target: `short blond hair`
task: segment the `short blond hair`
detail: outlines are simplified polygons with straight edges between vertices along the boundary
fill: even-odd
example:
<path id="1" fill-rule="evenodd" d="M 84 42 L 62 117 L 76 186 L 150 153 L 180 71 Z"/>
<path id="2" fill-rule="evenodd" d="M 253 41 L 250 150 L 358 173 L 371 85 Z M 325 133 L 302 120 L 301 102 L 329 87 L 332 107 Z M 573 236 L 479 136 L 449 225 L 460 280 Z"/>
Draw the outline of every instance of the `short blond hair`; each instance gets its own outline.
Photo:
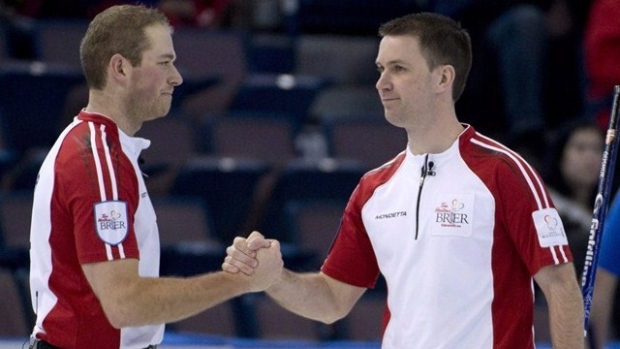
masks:
<path id="1" fill-rule="evenodd" d="M 120 54 L 124 57 L 134 66 L 140 66 L 143 52 L 149 49 L 151 46 L 144 29 L 153 25 L 165 25 L 172 33 L 172 28 L 166 16 L 156 9 L 138 5 L 120 5 L 110 7 L 97 15 L 90 24 L 80 46 L 80 57 L 82 66 L 89 89 L 104 89 L 106 82 L 106 71 L 109 61 L 114 54 Z"/>

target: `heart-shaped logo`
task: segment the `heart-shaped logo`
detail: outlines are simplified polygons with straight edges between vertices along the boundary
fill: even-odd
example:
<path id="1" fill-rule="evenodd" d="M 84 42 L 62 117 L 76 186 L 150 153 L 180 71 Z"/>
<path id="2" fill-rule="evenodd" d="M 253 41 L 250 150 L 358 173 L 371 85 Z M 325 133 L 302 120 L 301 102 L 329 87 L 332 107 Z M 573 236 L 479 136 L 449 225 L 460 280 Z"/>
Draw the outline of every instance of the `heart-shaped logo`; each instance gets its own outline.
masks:
<path id="1" fill-rule="evenodd" d="M 557 219 L 549 215 L 546 215 L 544 218 L 545 222 L 550 229 L 553 230 L 557 227 L 558 223 Z"/>
<path id="2" fill-rule="evenodd" d="M 455 198 L 452 202 L 452 212 L 457 212 L 463 209 L 464 207 L 464 203 L 461 202 L 456 199 Z"/>

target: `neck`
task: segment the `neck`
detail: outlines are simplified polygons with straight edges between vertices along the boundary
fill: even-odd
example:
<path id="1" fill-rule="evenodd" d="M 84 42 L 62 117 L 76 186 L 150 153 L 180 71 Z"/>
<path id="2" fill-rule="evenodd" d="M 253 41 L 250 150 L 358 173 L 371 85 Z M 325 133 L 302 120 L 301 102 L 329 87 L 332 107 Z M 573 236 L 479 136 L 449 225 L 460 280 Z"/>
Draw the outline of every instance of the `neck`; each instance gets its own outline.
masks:
<path id="1" fill-rule="evenodd" d="M 422 121 L 418 122 L 412 127 L 407 129 L 408 141 L 408 147 L 413 154 L 423 154 L 432 153 L 430 154 L 440 153 L 446 150 L 450 147 L 463 131 L 464 128 L 461 123 L 457 120 L 456 116 L 453 112 L 452 115 L 447 117 L 427 118 L 426 122 Z"/>
<path id="2" fill-rule="evenodd" d="M 89 93 L 89 102 L 85 109 L 88 112 L 102 115 L 114 121 L 120 130 L 122 130 L 126 135 L 133 136 L 140 128 L 141 124 L 137 124 L 131 120 L 128 113 L 123 106 L 124 104 L 117 99 L 107 94 L 103 91 L 95 91 L 91 90 Z"/>

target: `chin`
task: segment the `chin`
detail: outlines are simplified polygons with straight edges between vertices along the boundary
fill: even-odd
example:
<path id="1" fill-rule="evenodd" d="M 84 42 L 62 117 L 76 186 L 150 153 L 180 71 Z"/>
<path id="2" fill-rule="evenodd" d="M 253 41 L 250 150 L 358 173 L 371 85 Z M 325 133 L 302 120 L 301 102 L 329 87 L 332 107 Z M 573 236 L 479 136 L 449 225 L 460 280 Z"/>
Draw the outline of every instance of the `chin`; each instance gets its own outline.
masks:
<path id="1" fill-rule="evenodd" d="M 404 127 L 404 123 L 401 117 L 393 115 L 390 115 L 390 114 L 386 112 L 385 115 L 385 119 L 391 124 L 397 127 Z"/>
<path id="2" fill-rule="evenodd" d="M 159 119 L 165 117 L 168 113 L 168 111 L 164 112 L 160 111 L 159 111 L 152 113 L 150 117 L 148 117 L 147 121 L 150 121 Z"/>
<path id="3" fill-rule="evenodd" d="M 155 114 L 158 116 L 155 118 L 159 118 L 164 117 L 170 113 L 171 107 L 169 103 L 167 106 L 163 106 L 162 108 L 158 108 L 158 109 Z"/>

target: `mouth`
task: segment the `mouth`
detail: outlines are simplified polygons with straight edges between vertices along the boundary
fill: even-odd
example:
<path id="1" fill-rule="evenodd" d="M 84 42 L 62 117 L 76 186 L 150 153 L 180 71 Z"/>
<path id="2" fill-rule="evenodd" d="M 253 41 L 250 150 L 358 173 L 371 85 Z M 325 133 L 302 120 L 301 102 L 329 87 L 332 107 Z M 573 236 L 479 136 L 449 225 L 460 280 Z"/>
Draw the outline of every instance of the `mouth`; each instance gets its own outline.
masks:
<path id="1" fill-rule="evenodd" d="M 386 103 L 393 102 L 399 100 L 399 98 L 383 98 L 380 100 L 384 103 Z"/>

